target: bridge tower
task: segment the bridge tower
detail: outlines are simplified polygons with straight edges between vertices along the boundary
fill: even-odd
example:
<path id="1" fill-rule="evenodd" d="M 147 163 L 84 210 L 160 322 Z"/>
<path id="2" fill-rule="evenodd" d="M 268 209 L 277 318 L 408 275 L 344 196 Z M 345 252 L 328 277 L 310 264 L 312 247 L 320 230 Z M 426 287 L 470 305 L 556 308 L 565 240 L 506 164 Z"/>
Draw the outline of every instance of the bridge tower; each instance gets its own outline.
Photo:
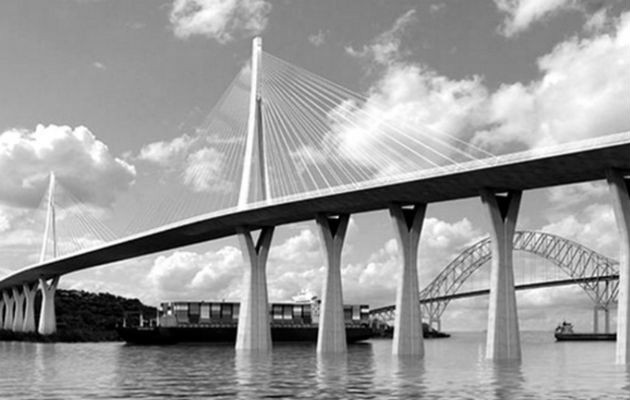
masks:
<path id="1" fill-rule="evenodd" d="M 48 248 L 48 243 L 52 238 L 52 246 L 53 258 L 57 258 L 57 246 L 56 223 L 56 214 L 54 198 L 56 180 L 54 172 L 50 172 L 49 185 L 47 193 L 47 209 L 43 242 L 39 262 L 41 263 L 45 261 L 46 255 Z"/>
<path id="2" fill-rule="evenodd" d="M 270 199 L 270 190 L 265 155 L 265 144 L 263 132 L 262 115 L 262 96 L 260 88 L 260 74 L 262 59 L 262 38 L 257 37 L 253 39 L 252 48 L 251 75 L 251 86 L 247 132 L 244 160 L 238 203 L 239 208 L 245 207 L 249 201 L 251 196 L 250 190 L 252 185 L 252 173 L 258 172 L 258 188 L 263 201 Z M 258 162 L 257 169 L 253 158 L 256 157 Z M 254 147 L 257 147 L 257 152 L 254 152 Z M 259 200 L 255 198 L 254 201 Z"/>
<path id="3" fill-rule="evenodd" d="M 258 239 L 254 244 L 251 230 L 244 226 L 236 229 L 244 261 L 248 265 L 244 275 L 235 348 L 239 350 L 256 351 L 269 351 L 271 347 L 271 339 L 266 272 L 266 264 L 273 234 L 275 227 L 262 227 Z M 264 141 L 261 109 L 262 105 L 262 97 L 260 91 L 260 74 L 262 54 L 262 40 L 259 36 L 252 41 L 251 86 L 248 125 L 244 162 L 238 204 L 239 209 L 245 208 L 250 200 L 250 193 L 252 173 L 255 166 L 254 161 L 254 146 L 258 148 L 257 154 L 260 193 L 263 201 L 269 200 L 269 186 L 264 151 Z"/>
<path id="4" fill-rule="evenodd" d="M 38 332 L 43 335 L 52 334 L 56 332 L 56 322 L 54 298 L 59 279 L 59 276 L 53 278 L 49 285 L 43 277 L 39 279 L 39 283 L 42 294 L 42 303 L 39 320 Z M 48 193 L 47 211 L 44 237 L 40 259 L 40 263 L 45 261 L 48 243 L 52 238 L 52 249 L 53 257 L 56 258 L 58 254 L 56 231 L 56 216 L 54 196 L 56 181 L 54 172 L 51 172 Z M 34 292 L 36 289 L 32 288 L 26 297 L 28 307 L 34 308 Z M 25 325 L 31 326 L 31 314 L 34 321 L 34 310 L 27 310 L 24 322 Z M 27 290 L 26 284 L 23 290 Z"/>
<path id="5" fill-rule="evenodd" d="M 612 199 L 612 204 L 618 227 L 620 238 L 619 275 L 619 285 L 617 326 L 616 357 L 617 364 L 626 364 L 630 363 L 630 263 L 630 176 L 629 171 L 623 171 L 611 169 L 607 171 L 607 180 Z"/>

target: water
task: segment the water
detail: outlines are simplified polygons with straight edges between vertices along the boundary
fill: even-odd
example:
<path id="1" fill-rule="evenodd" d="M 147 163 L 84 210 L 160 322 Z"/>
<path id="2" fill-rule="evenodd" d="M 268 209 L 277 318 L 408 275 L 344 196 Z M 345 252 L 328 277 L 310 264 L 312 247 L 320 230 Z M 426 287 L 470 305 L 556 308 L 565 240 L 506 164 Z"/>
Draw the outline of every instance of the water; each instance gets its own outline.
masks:
<path id="1" fill-rule="evenodd" d="M 0 342 L 0 399 L 110 399 L 151 398 L 280 399 L 287 398 L 341 399 L 630 399 L 630 367 L 614 365 L 615 342 L 556 343 L 550 333 L 522 333 L 523 359 L 521 363 L 498 364 L 484 360 L 485 339 L 482 333 L 459 333 L 448 339 L 425 341 L 426 355 L 424 361 L 391 356 L 391 341 L 382 339 L 350 346 L 346 357 L 317 357 L 314 345 L 278 344 L 270 355 L 246 356 L 236 353 L 230 345 L 188 345 L 139 347 L 115 343 L 47 344 L 14 342 Z"/>

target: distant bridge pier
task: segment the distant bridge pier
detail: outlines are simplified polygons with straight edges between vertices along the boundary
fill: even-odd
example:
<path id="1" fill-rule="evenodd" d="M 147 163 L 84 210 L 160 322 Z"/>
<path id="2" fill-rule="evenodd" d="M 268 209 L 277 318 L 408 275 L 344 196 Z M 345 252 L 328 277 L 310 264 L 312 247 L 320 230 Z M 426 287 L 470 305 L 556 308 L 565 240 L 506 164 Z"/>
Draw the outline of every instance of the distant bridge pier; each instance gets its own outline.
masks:
<path id="1" fill-rule="evenodd" d="M 39 321 L 38 333 L 42 335 L 48 335 L 56 333 L 56 319 L 54 299 L 59 280 L 59 276 L 55 276 L 48 284 L 44 278 L 39 278 L 39 283 L 42 294 L 42 302 Z"/>
<path id="2" fill-rule="evenodd" d="M 23 292 L 20 292 L 20 287 L 13 287 L 12 291 L 14 302 L 14 313 L 12 327 L 12 331 L 17 332 L 22 332 L 23 328 L 24 316 L 24 303 L 25 297 Z"/>
<path id="3" fill-rule="evenodd" d="M 496 360 L 521 360 L 520 338 L 514 284 L 513 265 L 513 240 L 522 191 L 510 191 L 506 193 L 498 193 L 485 189 L 481 189 L 481 200 L 487 210 L 491 224 L 491 272 L 489 306 L 486 351 L 486 358 Z"/>
<path id="4" fill-rule="evenodd" d="M 275 227 L 263 227 L 255 244 L 250 231 L 244 228 L 239 228 L 237 232 L 244 261 L 247 264 L 242 288 L 243 292 L 240 305 L 236 342 L 235 346 L 236 350 L 258 351 L 270 351 L 272 344 L 271 339 L 266 272 L 266 264 L 273 234 Z"/>
<path id="5" fill-rule="evenodd" d="M 599 333 L 599 306 L 597 305 L 595 305 L 593 311 L 593 332 L 595 333 Z"/>
<path id="6" fill-rule="evenodd" d="M 630 176 L 627 171 L 623 171 L 612 169 L 606 172 L 609 190 L 611 194 L 613 208 L 619 232 L 620 239 L 619 274 L 619 285 L 617 326 L 616 357 L 617 364 L 626 364 L 630 363 L 630 329 L 629 325 L 630 315 Z"/>
<path id="7" fill-rule="evenodd" d="M 599 310 L 603 311 L 604 315 L 604 333 L 610 333 L 610 327 L 609 310 L 607 307 L 599 305 L 595 305 L 593 309 L 593 333 L 599 333 Z"/>
<path id="8" fill-rule="evenodd" d="M 327 266 L 323 288 L 323 296 L 318 330 L 317 353 L 345 353 L 347 349 L 341 275 L 341 254 L 349 220 L 349 214 L 341 214 L 334 216 L 323 214 L 318 214 L 315 219 L 319 229 L 321 243 L 326 253 Z"/>
<path id="9" fill-rule="evenodd" d="M 420 357 L 424 357 L 424 349 L 421 310 L 419 300 L 419 288 L 417 266 L 417 256 L 419 240 L 426 211 L 427 204 L 416 204 L 409 206 L 405 206 L 398 204 L 391 204 L 389 209 L 403 257 L 403 263 L 397 289 L 396 311 L 393 340 L 392 353 L 399 355 L 416 355 Z"/>
<path id="10" fill-rule="evenodd" d="M 3 297 L 0 294 L 0 329 L 3 329 L 4 327 L 4 320 L 5 306 Z"/>
<path id="11" fill-rule="evenodd" d="M 38 283 L 24 283 L 22 289 L 25 300 L 24 313 L 24 319 L 22 327 L 22 332 L 35 332 L 36 328 L 35 323 L 35 309 L 34 307 L 35 299 L 38 289 Z"/>
<path id="12" fill-rule="evenodd" d="M 14 300 L 12 296 L 12 293 L 7 290 L 3 290 L 2 295 L 3 299 L 5 308 L 4 307 L 4 311 L 3 330 L 12 330 L 13 328 Z"/>

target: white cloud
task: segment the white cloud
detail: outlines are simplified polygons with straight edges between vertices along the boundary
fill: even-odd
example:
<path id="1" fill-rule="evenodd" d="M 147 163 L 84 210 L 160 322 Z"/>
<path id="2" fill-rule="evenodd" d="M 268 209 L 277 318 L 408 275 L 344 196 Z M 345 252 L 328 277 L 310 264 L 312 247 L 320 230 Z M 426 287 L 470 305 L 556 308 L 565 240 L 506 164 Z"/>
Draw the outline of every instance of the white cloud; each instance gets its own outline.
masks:
<path id="1" fill-rule="evenodd" d="M 317 47 L 319 47 L 325 43 L 326 39 L 326 32 L 319 30 L 317 34 L 315 34 L 309 35 L 308 39 L 310 43 Z"/>
<path id="2" fill-rule="evenodd" d="M 0 208 L 0 233 L 7 231 L 11 228 L 11 223 L 12 217 L 6 209 Z"/>
<path id="3" fill-rule="evenodd" d="M 237 36 L 257 35 L 265 29 L 268 19 L 268 15 L 271 9 L 271 3 L 264 0 L 174 0 L 170 15 L 170 21 L 173 26 L 175 35 L 180 38 L 187 38 L 193 35 L 200 35 L 215 39 L 218 42 L 223 44 L 233 40 Z"/>
<path id="4" fill-rule="evenodd" d="M 605 182 L 597 181 L 551 188 L 546 191 L 550 202 L 546 216 L 548 223 L 539 229 L 543 231 L 555 234 L 574 241 L 617 260 L 619 248 L 619 236 L 613 210 L 609 200 L 608 188 Z"/>
<path id="5" fill-rule="evenodd" d="M 542 231 L 549 232 L 574 241 L 615 259 L 618 259 L 619 243 L 619 236 L 616 227 L 615 217 L 612 208 L 609 204 L 603 204 L 598 203 L 588 205 L 581 211 L 566 215 L 552 215 L 550 223 L 542 227 Z"/>
<path id="6" fill-rule="evenodd" d="M 434 139 L 447 140 L 449 136 L 462 135 L 466 127 L 480 125 L 479 116 L 483 115 L 487 97 L 487 92 L 479 77 L 459 80 L 451 80 L 419 65 L 395 64 L 389 66 L 384 76 L 372 87 L 367 101 L 355 115 L 370 114 L 370 118 L 353 118 L 351 122 L 337 128 L 340 133 L 340 152 L 350 158 L 372 166 L 383 165 L 383 161 L 375 156 L 388 149 L 382 146 L 417 148 L 423 157 L 439 164 L 444 162 L 444 158 L 423 148 L 423 146 L 436 147 L 436 142 L 424 140 L 424 144 L 419 145 L 416 141 L 425 139 L 419 135 L 426 134 Z M 389 167 L 393 167 L 398 162 L 409 161 L 410 154 L 408 160 L 397 160 L 391 156 Z M 445 148 L 438 148 L 438 152 L 443 152 Z M 401 172 L 407 168 L 401 167 Z"/>
<path id="7" fill-rule="evenodd" d="M 164 167 L 172 167 L 184 159 L 192 146 L 198 141 L 198 138 L 184 134 L 181 136 L 177 137 L 171 141 L 162 141 L 151 143 L 142 147 L 137 158 L 141 160 L 152 162 Z"/>
<path id="8" fill-rule="evenodd" d="M 361 263 L 348 264 L 342 269 L 344 293 L 344 301 L 349 302 L 365 301 L 365 293 L 370 293 L 369 302 L 371 306 L 379 306 L 393 303 L 395 299 L 395 293 L 400 273 L 402 259 L 396 239 L 389 239 L 384 245 L 369 256 L 365 264 Z M 418 269 L 420 289 L 424 288 L 454 258 L 462 251 L 481 237 L 481 232 L 473 228 L 469 220 L 465 218 L 454 223 L 450 223 L 434 218 L 426 218 L 423 227 L 418 254 Z"/>
<path id="9" fill-rule="evenodd" d="M 519 83 L 504 85 L 489 98 L 489 109 L 488 122 L 492 127 L 477 134 L 475 138 L 476 143 L 500 149 L 512 142 L 519 142 L 531 147 L 544 146 L 606 134 L 630 130 L 630 98 L 627 91 L 627 86 L 619 83 L 630 81 L 630 13 L 624 13 L 617 22 L 616 30 L 586 39 L 573 38 L 556 46 L 552 52 L 540 58 L 538 63 L 542 78 L 527 85 Z"/>
<path id="10" fill-rule="evenodd" d="M 345 47 L 346 53 L 354 57 L 363 58 L 368 58 L 377 64 L 386 65 L 399 60 L 401 57 L 401 51 L 402 37 L 406 28 L 418 21 L 415 15 L 415 9 L 411 9 L 397 19 L 393 24 L 392 28 L 382 33 L 373 39 L 369 45 L 364 45 L 361 50 L 357 50 L 350 46 Z"/>
<path id="11" fill-rule="evenodd" d="M 149 280 L 157 293 L 156 297 L 164 300 L 171 299 L 197 299 L 201 300 L 234 299 L 239 299 L 242 269 L 242 260 L 240 251 L 233 246 L 227 246 L 217 251 L 210 251 L 202 254 L 186 251 L 177 251 L 167 256 L 161 256 L 156 259 L 148 275 Z"/>
<path id="12" fill-rule="evenodd" d="M 438 4 L 432 4 L 430 7 L 430 12 L 433 14 L 435 14 L 439 12 L 445 8 L 447 4 L 441 3 Z"/>
<path id="13" fill-rule="evenodd" d="M 525 30 L 534 22 L 550 16 L 563 10 L 577 7 L 577 0 L 495 0 L 495 4 L 502 13 L 506 15 L 501 31 L 506 36 L 512 36 L 520 32 Z"/>
<path id="14" fill-rule="evenodd" d="M 273 246 L 270 251 L 269 258 L 270 262 L 274 264 L 274 270 L 281 270 L 282 272 L 292 270 L 301 270 L 308 269 L 321 262 L 320 245 L 318 237 L 309 229 L 302 229 L 296 236 L 292 236 L 282 244 L 277 246 Z"/>
<path id="15" fill-rule="evenodd" d="M 589 32 L 597 33 L 605 29 L 610 22 L 610 19 L 607 14 L 608 12 L 607 8 L 602 8 L 589 17 L 585 25 L 585 30 Z"/>
<path id="16" fill-rule="evenodd" d="M 556 206 L 562 209 L 567 209 L 571 206 L 584 202 L 591 202 L 594 200 L 601 199 L 608 194 L 608 189 L 606 184 L 602 181 L 597 181 L 568 185 L 558 186 L 547 189 L 547 194 L 550 201 Z"/>
<path id="17" fill-rule="evenodd" d="M 231 190 L 233 184 L 221 178 L 225 163 L 225 156 L 213 148 L 203 148 L 191 154 L 187 158 L 183 177 L 184 183 L 191 186 L 194 191 L 199 192 L 227 192 Z"/>
<path id="18" fill-rule="evenodd" d="M 333 127 L 335 148 L 349 159 L 390 174 L 410 169 L 403 164 L 417 156 L 405 153 L 405 148 L 418 148 L 417 140 L 427 147 L 418 159 L 416 168 L 428 166 L 432 163 L 445 164 L 447 157 L 438 156 L 437 151 L 452 158 L 454 145 L 460 140 L 497 153 L 503 153 L 556 144 L 630 130 L 630 100 L 625 84 L 630 78 L 630 12 L 609 21 L 610 29 L 582 39 L 571 38 L 559 44 L 548 54 L 537 59 L 541 77 L 529 83 L 504 84 L 492 93 L 484 84 L 482 77 L 475 76 L 462 79 L 452 79 L 440 75 L 421 64 L 402 61 L 401 36 L 408 21 L 414 18 L 412 11 L 400 17 L 393 28 L 380 35 L 360 51 L 349 49 L 350 54 L 363 57 L 371 65 L 380 68 L 380 76 L 370 88 L 365 103 L 348 102 L 339 106 L 331 115 L 341 115 Z M 480 152 L 467 148 L 471 155 L 480 156 Z M 440 140 L 449 144 L 439 144 Z"/>
<path id="19" fill-rule="evenodd" d="M 128 189 L 134 182 L 136 173 L 135 167 L 120 159 L 113 156 L 106 145 L 100 141 L 85 127 L 80 126 L 73 129 L 67 126 L 38 125 L 35 131 L 13 129 L 0 133 L 0 201 L 23 207 L 37 205 L 45 190 L 50 171 L 54 171 L 58 179 L 71 193 L 82 201 L 104 206 L 112 203 L 117 193 Z"/>
<path id="20" fill-rule="evenodd" d="M 96 61 L 91 64 L 96 68 L 100 70 L 105 70 L 108 68 L 103 63 Z"/>

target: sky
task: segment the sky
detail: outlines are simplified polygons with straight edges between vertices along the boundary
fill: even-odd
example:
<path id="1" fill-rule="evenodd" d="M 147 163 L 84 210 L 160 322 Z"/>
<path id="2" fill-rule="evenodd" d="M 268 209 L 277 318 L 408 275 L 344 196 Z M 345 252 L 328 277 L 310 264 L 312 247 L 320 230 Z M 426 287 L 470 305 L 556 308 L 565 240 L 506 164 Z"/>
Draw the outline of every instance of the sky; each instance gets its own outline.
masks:
<path id="1" fill-rule="evenodd" d="M 379 102 L 386 118 L 423 126 L 458 137 L 497 155 L 630 131 L 630 4 L 626 1 L 565 0 L 411 1 L 359 0 L 330 1 L 203 0 L 145 1 L 53 0 L 49 1 L 12 0 L 0 2 L 0 266 L 2 276 L 38 261 L 44 229 L 42 201 L 52 170 L 67 191 L 81 200 L 89 226 L 121 228 L 156 202 L 188 197 L 188 168 L 217 168 L 223 155 L 197 148 L 193 134 L 249 59 L 253 36 L 262 36 L 264 51 Z M 163 300 L 238 300 L 244 266 L 237 240 L 233 237 L 70 274 L 61 279 L 60 288 L 109 292 L 156 304 Z M 605 182 L 593 182 L 524 192 L 517 229 L 543 230 L 579 242 L 612 258 L 618 258 L 618 236 Z M 387 211 L 352 215 L 341 261 L 345 303 L 393 304 L 401 259 Z M 420 287 L 424 287 L 460 252 L 489 233 L 487 217 L 478 198 L 429 204 L 420 241 L 419 258 Z M 325 265 L 316 227 L 313 221 L 277 227 L 267 268 L 270 301 L 289 300 L 303 289 L 320 295 Z M 578 328 L 591 329 L 591 301 L 579 287 L 571 286 L 517 293 L 521 329 L 551 329 L 562 319 L 575 321 Z M 452 301 L 441 321 L 446 330 L 481 330 L 486 328 L 487 298 Z M 534 269 L 557 268 L 542 259 L 515 253 L 516 279 Z M 103 239 L 85 229 L 74 239 L 84 245 L 102 243 Z M 476 278 L 481 287 L 487 280 L 488 268 Z M 350 147 L 362 138 L 348 135 Z"/>

